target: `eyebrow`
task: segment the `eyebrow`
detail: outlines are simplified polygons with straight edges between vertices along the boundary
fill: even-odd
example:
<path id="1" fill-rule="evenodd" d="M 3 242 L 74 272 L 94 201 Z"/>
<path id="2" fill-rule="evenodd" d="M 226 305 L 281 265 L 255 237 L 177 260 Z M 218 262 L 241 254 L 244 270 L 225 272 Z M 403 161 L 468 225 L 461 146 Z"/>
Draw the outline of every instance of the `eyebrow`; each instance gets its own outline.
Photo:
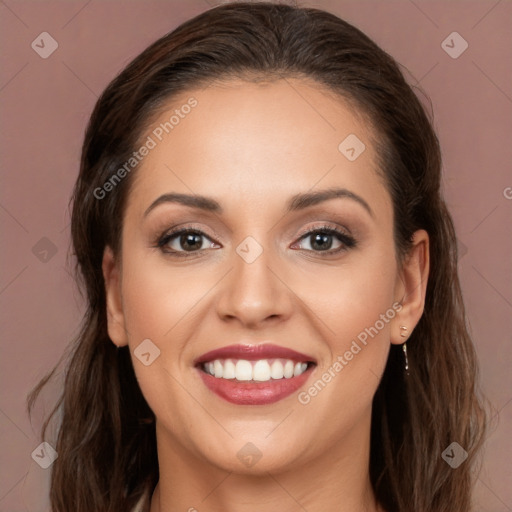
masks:
<path id="1" fill-rule="evenodd" d="M 328 189 L 298 194 L 291 197 L 287 203 L 286 208 L 287 213 L 304 209 L 335 198 L 344 198 L 353 200 L 362 206 L 374 218 L 374 214 L 368 203 L 360 196 L 344 188 L 330 188 Z M 210 197 L 177 193 L 168 193 L 160 196 L 145 210 L 144 218 L 154 209 L 158 206 L 165 203 L 176 203 L 214 213 L 220 214 L 224 211 L 219 202 Z"/>

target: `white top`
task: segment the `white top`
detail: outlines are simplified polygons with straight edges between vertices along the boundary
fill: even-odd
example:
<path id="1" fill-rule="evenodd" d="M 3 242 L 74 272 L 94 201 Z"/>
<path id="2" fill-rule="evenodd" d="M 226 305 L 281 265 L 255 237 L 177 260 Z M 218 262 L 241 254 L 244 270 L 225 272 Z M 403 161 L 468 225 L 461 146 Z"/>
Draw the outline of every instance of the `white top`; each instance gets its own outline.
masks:
<path id="1" fill-rule="evenodd" d="M 147 492 L 141 496 L 141 497 L 139 501 L 133 509 L 132 512 L 149 512 L 149 505 L 150 505 Z M 146 506 L 146 502 L 147 504 L 147 509 Z"/>

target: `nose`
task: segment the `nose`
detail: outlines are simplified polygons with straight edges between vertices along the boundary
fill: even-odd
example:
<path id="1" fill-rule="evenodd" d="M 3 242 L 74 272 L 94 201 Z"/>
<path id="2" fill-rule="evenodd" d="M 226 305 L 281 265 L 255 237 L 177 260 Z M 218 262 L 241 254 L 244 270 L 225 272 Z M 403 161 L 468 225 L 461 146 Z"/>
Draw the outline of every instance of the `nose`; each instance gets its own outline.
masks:
<path id="1" fill-rule="evenodd" d="M 284 320 L 291 316 L 293 305 L 293 293 L 290 288 L 286 273 L 282 271 L 282 266 L 277 263 L 276 258 L 271 258 L 269 252 L 265 248 L 262 253 L 253 261 L 240 255 L 242 252 L 233 254 L 233 267 L 221 284 L 220 298 L 217 303 L 218 315 L 225 321 L 239 322 L 243 326 L 253 329 Z"/>

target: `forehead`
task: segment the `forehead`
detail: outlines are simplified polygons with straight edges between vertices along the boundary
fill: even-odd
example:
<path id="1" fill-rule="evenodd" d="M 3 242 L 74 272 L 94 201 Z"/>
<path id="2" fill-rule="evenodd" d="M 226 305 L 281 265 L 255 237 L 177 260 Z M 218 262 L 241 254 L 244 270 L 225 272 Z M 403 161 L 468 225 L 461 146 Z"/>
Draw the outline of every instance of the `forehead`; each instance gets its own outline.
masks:
<path id="1" fill-rule="evenodd" d="M 363 192 L 368 196 L 382 195 L 385 190 L 377 169 L 377 161 L 373 141 L 373 132 L 363 116 L 346 101 L 314 82 L 292 78 L 255 83 L 238 80 L 219 82 L 202 89 L 189 90 L 172 99 L 152 122 L 141 141 L 150 141 L 152 148 L 141 161 L 135 174 L 131 194 L 147 205 L 157 195 L 173 191 L 202 194 L 229 200 L 244 197 L 260 204 L 269 204 L 274 198 L 282 203 L 282 196 L 317 188 L 341 186 Z M 388 198 L 381 198 L 384 207 Z"/>

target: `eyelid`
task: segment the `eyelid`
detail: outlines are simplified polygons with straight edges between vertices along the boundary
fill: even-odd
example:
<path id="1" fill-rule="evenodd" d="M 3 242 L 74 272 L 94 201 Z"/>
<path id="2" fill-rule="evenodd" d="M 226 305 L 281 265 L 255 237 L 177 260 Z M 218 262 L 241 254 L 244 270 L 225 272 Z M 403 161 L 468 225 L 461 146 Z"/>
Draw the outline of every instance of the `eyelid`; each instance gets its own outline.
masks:
<path id="1" fill-rule="evenodd" d="M 159 241 L 162 237 L 179 233 L 182 231 L 197 231 L 209 238 L 213 237 L 205 231 L 203 227 L 199 227 L 194 223 L 184 222 L 163 230 L 158 230 L 158 233 L 155 238 L 155 243 Z M 330 221 L 316 221 L 322 223 L 320 226 L 314 227 L 309 227 L 302 229 L 300 233 L 297 236 L 297 240 L 314 231 L 324 229 L 333 229 L 334 231 L 341 230 L 348 237 L 353 237 L 351 230 L 344 226 L 340 226 Z M 214 238 L 218 239 L 222 237 L 214 230 L 210 228 L 213 233 Z"/>
<path id="2" fill-rule="evenodd" d="M 340 232 L 344 234 L 348 237 L 353 237 L 351 232 L 348 228 L 339 225 L 330 221 L 318 221 L 322 225 L 304 228 L 298 236 L 300 238 L 311 233 L 312 232 L 326 230 L 331 230 Z"/>
<path id="3" fill-rule="evenodd" d="M 195 231 L 199 233 L 209 239 L 215 238 L 217 240 L 222 236 L 211 228 L 209 228 L 213 235 L 207 233 L 205 228 L 197 226 L 196 223 L 191 223 L 185 222 L 176 225 L 171 228 L 168 228 L 163 230 L 159 230 L 154 240 L 155 244 L 163 238 L 169 236 L 178 234 L 184 231 Z"/>

